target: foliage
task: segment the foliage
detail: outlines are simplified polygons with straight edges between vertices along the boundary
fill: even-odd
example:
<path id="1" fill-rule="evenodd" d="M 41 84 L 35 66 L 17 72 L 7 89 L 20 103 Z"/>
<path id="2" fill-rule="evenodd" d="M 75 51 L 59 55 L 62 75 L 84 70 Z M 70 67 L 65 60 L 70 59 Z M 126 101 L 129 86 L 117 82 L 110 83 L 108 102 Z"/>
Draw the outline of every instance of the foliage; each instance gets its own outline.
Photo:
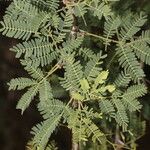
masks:
<path id="1" fill-rule="evenodd" d="M 51 135 L 55 132 L 56 128 L 62 124 L 72 131 L 72 139 L 73 143 L 86 143 L 91 140 L 95 144 L 102 145 L 107 142 L 114 147 L 114 141 L 112 136 L 107 138 L 108 131 L 106 126 L 113 123 L 113 127 L 109 126 L 109 130 L 113 133 L 119 124 L 120 132 L 130 135 L 130 131 L 134 128 L 135 124 L 131 125 L 132 119 L 131 114 L 141 110 L 142 105 L 138 99 L 147 93 L 147 88 L 144 83 L 145 74 L 142 67 L 141 62 L 150 65 L 150 54 L 149 50 L 150 38 L 150 30 L 140 30 L 147 20 L 147 15 L 142 12 L 137 14 L 131 12 L 127 15 L 121 15 L 114 11 L 113 6 L 118 3 L 117 0 L 91 0 L 71 1 L 65 0 L 61 2 L 58 0 L 41 0 L 37 1 L 33 0 L 14 0 L 9 6 L 6 11 L 2 21 L 0 23 L 0 31 L 4 36 L 20 39 L 20 43 L 12 47 L 10 50 L 16 53 L 16 58 L 18 58 L 23 66 L 30 76 L 29 78 L 23 77 L 19 77 L 11 80 L 8 84 L 10 90 L 18 90 L 27 89 L 17 104 L 17 109 L 21 109 L 22 113 L 28 108 L 34 97 L 39 97 L 37 106 L 39 111 L 43 117 L 43 121 L 33 127 L 31 132 L 33 136 L 32 143 L 33 147 L 38 150 L 51 149 L 50 140 Z M 96 25 L 96 21 L 104 22 L 102 33 L 93 33 L 89 22 L 92 18 Z M 110 64 L 110 69 L 114 59 L 119 67 L 115 72 L 108 70 L 104 62 L 112 51 L 112 57 Z M 62 99 L 58 92 L 59 98 L 57 98 L 55 94 L 60 87 L 64 88 L 69 99 Z M 54 89 L 51 82 L 53 75 L 57 76 L 58 87 Z M 55 73 L 56 70 L 61 70 L 63 77 Z M 98 46 L 91 46 L 95 42 L 99 43 Z M 134 115 L 136 122 L 138 116 Z M 115 78 L 111 76 L 115 73 Z M 87 43 L 90 38 L 90 44 Z M 103 122 L 105 119 L 105 127 Z"/>

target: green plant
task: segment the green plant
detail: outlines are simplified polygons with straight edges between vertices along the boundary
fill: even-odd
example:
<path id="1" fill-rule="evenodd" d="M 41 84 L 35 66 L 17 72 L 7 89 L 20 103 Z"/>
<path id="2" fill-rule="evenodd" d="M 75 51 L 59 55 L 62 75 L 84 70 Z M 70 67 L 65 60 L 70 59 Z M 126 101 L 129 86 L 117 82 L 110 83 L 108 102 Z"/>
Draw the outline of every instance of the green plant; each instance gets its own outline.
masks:
<path id="1" fill-rule="evenodd" d="M 150 64 L 150 53 L 149 49 L 150 39 L 150 30 L 141 30 L 142 26 L 147 22 L 147 16 L 142 12 L 136 15 L 130 11 L 120 16 L 115 9 L 116 0 L 83 0 L 73 1 L 65 0 L 61 1 L 57 0 L 14 0 L 9 6 L 6 11 L 2 21 L 0 23 L 1 27 L 0 30 L 3 35 L 23 40 L 20 43 L 10 49 L 12 51 L 16 53 L 16 58 L 19 58 L 21 63 L 30 76 L 30 78 L 20 77 L 11 80 L 8 84 L 10 90 L 18 90 L 27 89 L 17 104 L 17 109 L 21 109 L 22 113 L 28 108 L 32 100 L 38 95 L 39 98 L 37 107 L 43 117 L 43 121 L 35 126 L 32 130 L 33 137 L 32 142 L 33 146 L 39 150 L 50 149 L 55 149 L 48 145 L 50 137 L 57 127 L 64 125 L 72 131 L 72 137 L 73 147 L 77 146 L 81 148 L 86 147 L 86 143 L 91 142 L 91 146 L 95 142 L 99 148 L 102 147 L 106 149 L 111 146 L 106 145 L 107 142 L 114 148 L 119 146 L 126 148 L 136 148 L 134 144 L 137 137 L 137 131 L 134 127 L 137 121 L 139 126 L 144 128 L 144 124 L 139 118 L 135 111 L 140 111 L 142 106 L 138 99 L 147 93 L 147 88 L 144 83 L 144 79 L 145 75 L 142 67 L 142 63 Z M 61 70 L 62 76 L 55 71 Z M 116 138 L 113 137 L 116 131 Z M 64 94 L 67 98 L 62 98 Z M 135 122 L 133 122 L 132 118 L 135 118 Z"/>

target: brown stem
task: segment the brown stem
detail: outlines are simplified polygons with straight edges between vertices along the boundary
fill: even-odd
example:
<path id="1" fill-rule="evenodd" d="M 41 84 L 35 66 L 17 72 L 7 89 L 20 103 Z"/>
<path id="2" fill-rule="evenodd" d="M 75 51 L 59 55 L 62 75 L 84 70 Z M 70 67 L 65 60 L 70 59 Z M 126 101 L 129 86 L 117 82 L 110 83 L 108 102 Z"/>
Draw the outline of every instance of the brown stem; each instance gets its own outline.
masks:
<path id="1" fill-rule="evenodd" d="M 123 150 L 124 144 L 120 137 L 120 132 L 118 124 L 116 128 L 115 140 L 116 150 Z"/>
<path id="2" fill-rule="evenodd" d="M 79 144 L 77 143 L 73 143 L 72 146 L 72 150 L 79 150 Z"/>

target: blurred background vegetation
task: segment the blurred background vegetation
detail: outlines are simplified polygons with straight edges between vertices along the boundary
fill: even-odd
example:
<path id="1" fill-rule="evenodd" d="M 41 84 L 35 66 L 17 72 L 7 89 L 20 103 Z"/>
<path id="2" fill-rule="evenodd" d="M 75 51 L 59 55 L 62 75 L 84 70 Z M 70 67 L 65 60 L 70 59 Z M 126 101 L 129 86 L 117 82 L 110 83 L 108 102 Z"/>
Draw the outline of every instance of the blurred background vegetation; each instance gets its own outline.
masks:
<path id="1" fill-rule="evenodd" d="M 24 150 L 28 139 L 30 138 L 30 131 L 33 125 L 35 125 L 41 119 L 39 114 L 36 110 L 35 104 L 31 105 L 24 114 L 25 115 L 21 116 L 20 111 L 15 109 L 17 101 L 21 95 L 21 93 L 15 91 L 8 92 L 7 82 L 12 78 L 23 76 L 27 75 L 27 74 L 20 65 L 19 61 L 15 59 L 14 53 L 9 51 L 9 48 L 16 44 L 18 41 L 14 39 L 4 37 L 0 33 L 0 150 Z M 114 7 L 119 13 L 123 13 L 130 10 L 135 12 L 144 11 L 148 14 L 149 20 L 147 24 L 144 28 L 150 28 L 150 0 L 120 0 Z M 142 118 L 146 120 L 146 134 L 141 138 L 137 140 L 138 150 L 150 150 L 150 141 L 149 143 L 150 135 L 150 96 L 149 94 L 142 98 L 144 106 L 142 112 Z M 57 135 L 54 137 L 59 143 L 60 150 L 70 150 L 70 142 L 68 137 L 70 137 L 70 133 L 64 129 L 59 132 L 58 130 L 58 137 Z M 11 1 L 7 0 L 0 0 L 0 20 L 2 20 L 5 10 Z M 147 85 L 150 87 L 150 66 L 144 66 L 147 75 L 146 80 Z M 64 132 L 65 134 L 66 137 L 64 137 Z"/>

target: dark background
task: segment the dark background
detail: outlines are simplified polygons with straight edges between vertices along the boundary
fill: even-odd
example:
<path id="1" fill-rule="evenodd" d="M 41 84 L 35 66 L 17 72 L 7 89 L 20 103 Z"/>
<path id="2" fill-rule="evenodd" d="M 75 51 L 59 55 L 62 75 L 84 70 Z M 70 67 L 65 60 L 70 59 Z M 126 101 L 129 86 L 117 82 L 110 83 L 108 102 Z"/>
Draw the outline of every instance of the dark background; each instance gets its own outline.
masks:
<path id="1" fill-rule="evenodd" d="M 30 108 L 27 109 L 23 115 L 21 115 L 20 111 L 15 109 L 17 102 L 20 97 L 22 92 L 16 92 L 10 91 L 8 93 L 8 89 L 7 82 L 12 78 L 13 78 L 26 75 L 26 73 L 21 66 L 19 62 L 15 57 L 14 53 L 9 51 L 9 48 L 16 44 L 18 41 L 14 39 L 8 38 L 5 37 L 0 34 L 0 150 L 23 150 L 25 149 L 25 145 L 27 142 L 27 140 L 31 138 L 30 131 L 33 125 L 35 125 L 41 119 L 38 113 L 34 104 L 30 104 Z M 128 7 L 130 7 L 135 11 L 143 10 L 146 11 L 150 16 L 150 0 L 121 0 L 121 3 L 118 5 L 120 9 L 128 9 Z M 136 142 L 139 145 L 138 150 L 150 150 L 150 120 L 149 122 L 150 116 L 149 118 L 150 112 L 149 107 L 147 107 L 147 109 L 146 114 L 143 110 L 143 118 L 147 120 L 147 127 L 145 136 L 144 136 Z M 8 1 L 0 0 L 0 20 L 2 20 L 2 17 L 6 8 L 9 4 L 10 2 Z M 63 150 L 68 150 L 67 145 L 67 141 L 64 141 L 66 137 L 63 137 L 63 133 L 62 132 L 59 136 L 58 141 L 62 141 L 60 142 L 60 146 L 62 142 L 64 147 Z M 147 75 L 147 83 L 149 86 L 150 75 L 149 77 L 150 71 L 150 67 L 146 66 L 145 67 L 145 71 Z M 145 103 L 146 106 L 150 105 L 150 99 L 148 94 L 144 99 Z M 149 22 L 145 28 L 149 28 L 150 26 L 150 20 Z"/>

